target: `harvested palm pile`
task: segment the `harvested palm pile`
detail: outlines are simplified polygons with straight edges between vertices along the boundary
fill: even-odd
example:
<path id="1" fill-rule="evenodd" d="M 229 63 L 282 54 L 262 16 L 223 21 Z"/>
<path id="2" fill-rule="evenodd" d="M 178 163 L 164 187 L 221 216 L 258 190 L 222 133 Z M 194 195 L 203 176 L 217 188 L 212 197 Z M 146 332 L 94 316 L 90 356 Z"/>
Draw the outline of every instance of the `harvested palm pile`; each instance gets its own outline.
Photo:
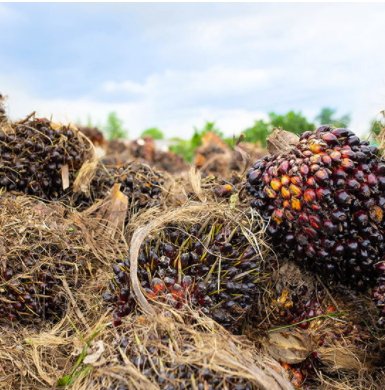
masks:
<path id="1" fill-rule="evenodd" d="M 123 161 L 118 154 L 99 161 L 89 139 L 74 127 L 31 116 L 19 122 L 9 122 L 4 109 L 0 111 L 0 389 L 59 389 L 90 390 L 173 389 L 223 389 L 234 390 L 267 389 L 381 389 L 385 378 L 384 281 L 384 165 L 381 151 L 360 140 L 349 130 L 324 128 L 302 135 L 300 140 L 280 132 L 270 139 L 271 155 L 251 163 L 251 151 L 236 147 L 237 164 L 226 145 L 218 145 L 211 135 L 198 150 L 195 167 L 175 175 L 158 167 L 151 144 L 136 145 L 136 157 Z"/>
<path id="2" fill-rule="evenodd" d="M 122 164 L 133 160 L 150 165 L 158 170 L 172 174 L 176 174 L 184 172 L 189 168 L 188 164 L 184 161 L 182 157 L 170 151 L 165 151 L 158 148 L 152 138 L 148 137 L 144 137 L 128 142 L 119 141 L 119 140 L 110 141 L 105 148 L 105 154 L 102 161 L 106 164 Z"/>

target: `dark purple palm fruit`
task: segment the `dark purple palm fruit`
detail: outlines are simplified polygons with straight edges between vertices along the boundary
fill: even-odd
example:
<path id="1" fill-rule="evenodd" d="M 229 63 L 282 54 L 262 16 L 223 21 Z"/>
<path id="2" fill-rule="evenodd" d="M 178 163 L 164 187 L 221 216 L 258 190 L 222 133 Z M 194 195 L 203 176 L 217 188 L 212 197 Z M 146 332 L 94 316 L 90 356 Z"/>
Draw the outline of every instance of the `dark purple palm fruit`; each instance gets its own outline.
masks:
<path id="1" fill-rule="evenodd" d="M 360 291 L 375 287 L 373 291 L 373 298 L 381 311 L 380 323 L 384 323 L 385 271 L 384 260 L 385 246 L 384 239 L 385 177 L 385 162 L 381 157 L 377 148 L 366 141 L 362 141 L 350 130 L 341 128 L 333 129 L 327 126 L 323 126 L 312 132 L 308 131 L 302 134 L 297 143 L 280 154 L 270 155 L 256 162 L 247 174 L 247 189 L 254 198 L 252 204 L 269 224 L 267 230 L 276 249 L 307 268 L 325 277 L 328 281 L 333 278 Z"/>
<path id="2" fill-rule="evenodd" d="M 61 200 L 67 196 L 79 170 L 92 153 L 90 144 L 80 132 L 74 127 L 55 124 L 47 119 L 31 117 L 23 121 L 15 123 L 0 129 L 0 188 L 4 188 L 10 191 L 14 190 L 49 200 Z"/>
<path id="3" fill-rule="evenodd" d="M 165 302 L 177 308 L 189 303 L 234 332 L 239 331 L 253 303 L 257 301 L 262 292 L 260 283 L 266 276 L 261 269 L 262 256 L 250 243 L 243 233 L 240 227 L 228 222 L 218 222 L 213 224 L 193 225 L 186 229 L 176 226 L 168 227 L 152 239 L 148 239 L 142 246 L 138 260 L 138 276 L 147 299 Z M 115 323 L 119 324 L 122 318 L 133 310 L 129 270 L 129 259 L 116 264 L 113 268 L 115 274 L 112 290 L 113 294 L 109 294 L 109 298 L 114 297 L 115 307 Z"/>
<path id="4" fill-rule="evenodd" d="M 80 209 L 91 206 L 96 201 L 102 199 L 108 195 L 115 184 L 120 184 L 120 191 L 128 197 L 129 203 L 129 209 L 131 213 L 135 213 L 142 209 L 158 206 L 162 195 L 162 187 L 164 180 L 162 174 L 144 163 L 133 161 L 128 161 L 121 165 L 106 165 L 102 163 L 98 164 L 95 175 L 89 186 L 89 194 L 80 193 L 75 196 L 74 203 Z"/>

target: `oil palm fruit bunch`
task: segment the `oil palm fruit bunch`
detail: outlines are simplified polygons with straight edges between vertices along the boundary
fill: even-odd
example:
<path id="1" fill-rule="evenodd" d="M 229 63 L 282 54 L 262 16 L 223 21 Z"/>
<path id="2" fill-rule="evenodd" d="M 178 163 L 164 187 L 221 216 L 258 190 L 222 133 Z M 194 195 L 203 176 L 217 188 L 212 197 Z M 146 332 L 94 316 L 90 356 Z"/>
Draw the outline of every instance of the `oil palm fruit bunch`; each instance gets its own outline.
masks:
<path id="1" fill-rule="evenodd" d="M 182 365 L 180 361 L 175 361 L 175 357 L 168 356 L 168 351 L 173 342 L 170 338 L 169 333 L 164 331 L 156 337 L 150 337 L 146 346 L 131 343 L 123 336 L 119 341 L 119 346 L 126 355 L 128 360 L 147 378 L 151 378 L 157 385 L 161 389 L 173 390 L 194 388 L 204 390 L 224 389 L 243 390 L 251 390 L 256 387 L 249 381 L 245 378 L 225 374 L 214 369 L 206 368 L 190 362 Z M 121 384 L 119 389 L 124 390 L 130 390 L 127 385 Z M 185 349 L 185 353 L 189 353 L 189 348 L 181 343 L 182 350 Z M 195 386 L 192 387 L 193 382 Z"/>
<path id="2" fill-rule="evenodd" d="M 358 290 L 366 290 L 374 287 L 373 297 L 381 312 L 380 324 L 384 322 L 385 310 L 385 264 L 384 259 L 385 245 L 384 241 L 385 175 L 385 162 L 380 156 L 377 148 L 365 141 L 361 141 L 352 131 L 342 128 L 333 129 L 327 126 L 323 126 L 312 132 L 308 131 L 302 134 L 297 144 L 282 154 L 269 155 L 256 162 L 247 174 L 247 188 L 253 199 L 251 205 L 259 211 L 265 220 L 269 221 L 268 233 L 278 249 L 300 264 L 330 280 L 331 277 Z"/>
<path id="3" fill-rule="evenodd" d="M 62 283 L 61 279 L 64 275 L 75 274 L 74 254 L 62 252 L 56 254 L 55 261 L 53 264 L 52 259 L 43 254 L 45 248 L 39 253 L 36 251 L 24 251 L 8 257 L 6 263 L 1 266 L 1 273 L 0 280 L 1 284 L 0 293 L 0 318 L 9 321 L 17 321 L 21 323 L 29 323 L 38 319 L 52 320 L 60 318 L 64 312 L 66 307 L 66 300 L 64 295 L 61 291 L 62 287 Z M 20 260 L 20 255 L 23 260 Z"/>
<path id="4" fill-rule="evenodd" d="M 129 198 L 129 208 L 131 212 L 136 212 L 142 209 L 157 206 L 162 193 L 162 185 L 164 182 L 162 175 L 158 172 L 152 169 L 147 165 L 139 162 L 131 161 L 120 165 L 112 164 L 106 165 L 101 163 L 97 166 L 95 175 L 89 186 L 89 195 L 81 194 L 75 198 L 75 204 L 82 208 L 92 205 L 96 200 L 104 198 L 110 191 L 113 186 L 117 183 L 121 185 L 120 190 Z"/>
<path id="5" fill-rule="evenodd" d="M 250 340 L 231 335 L 209 319 L 188 308 L 184 310 L 175 310 L 168 307 L 163 307 L 154 314 L 139 315 L 134 314 L 117 329 L 107 329 L 99 334 L 93 344 L 102 342 L 109 347 L 103 360 L 88 377 L 84 374 L 81 384 L 82 388 L 102 388 L 106 390 L 127 390 L 146 387 L 167 390 L 188 389 L 211 390 L 217 389 L 230 390 L 254 390 L 262 388 L 287 388 L 288 383 L 279 367 L 279 363 L 270 358 L 267 365 L 265 358 Z M 131 375 L 126 375 L 129 368 Z"/>
<path id="6" fill-rule="evenodd" d="M 169 225 L 165 229 L 143 243 L 138 260 L 138 276 L 147 299 L 165 302 L 179 309 L 188 303 L 235 333 L 239 331 L 253 303 L 258 301 L 262 290 L 258 284 L 267 276 L 261 268 L 262 260 L 261 255 L 250 243 L 239 225 L 223 221 L 217 221 L 183 227 Z M 129 259 L 114 265 L 113 269 L 115 274 L 112 289 L 115 302 L 115 323 L 119 324 L 122 318 L 132 310 L 133 302 L 131 294 L 129 270 L 130 266 Z"/>
<path id="7" fill-rule="evenodd" d="M 0 186 L 8 190 L 17 190 L 29 195 L 34 195 L 43 199 L 54 200 L 59 200 L 67 195 L 78 171 L 91 152 L 89 143 L 82 137 L 76 128 L 54 124 L 47 119 L 41 119 L 33 117 L 26 120 L 6 126 L 0 129 Z"/>
<path id="8" fill-rule="evenodd" d="M 85 245 L 85 239 L 82 231 L 77 224 L 79 216 L 70 214 L 66 208 L 60 204 L 54 202 L 47 204 L 29 196 L 5 193 L 0 198 L 0 322 L 16 321 L 25 324 L 61 318 L 66 309 L 67 296 L 63 280 L 65 280 L 69 288 L 78 288 L 85 280 L 89 280 L 88 265 L 97 263 L 96 258 L 89 246 Z M 87 225 L 91 228 L 93 219 L 89 217 Z"/>

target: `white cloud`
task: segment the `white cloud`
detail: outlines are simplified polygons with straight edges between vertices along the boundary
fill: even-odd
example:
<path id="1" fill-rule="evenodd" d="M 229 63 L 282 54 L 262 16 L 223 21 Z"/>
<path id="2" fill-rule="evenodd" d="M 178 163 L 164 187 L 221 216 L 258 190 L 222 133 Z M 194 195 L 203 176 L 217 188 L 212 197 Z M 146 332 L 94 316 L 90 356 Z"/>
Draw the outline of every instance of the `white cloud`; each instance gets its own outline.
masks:
<path id="1" fill-rule="evenodd" d="M 41 115 L 52 116 L 60 120 L 86 119 L 88 115 L 103 123 L 109 111 L 116 111 L 134 136 L 146 127 L 159 126 L 170 136 L 190 136 L 194 125 L 199 126 L 206 120 L 215 120 L 222 129 L 230 135 L 252 124 L 254 120 L 270 110 L 281 112 L 291 109 L 301 110 L 312 118 L 322 106 L 329 105 L 338 109 L 339 114 L 352 113 L 352 128 L 359 133 L 365 133 L 371 118 L 385 107 L 385 78 L 383 72 L 385 53 L 381 48 L 385 29 L 380 5 L 348 4 L 273 4 L 267 5 L 258 4 L 250 6 L 223 6 L 190 13 L 170 12 L 171 5 L 160 14 L 157 10 L 142 12 L 137 27 L 142 43 L 151 49 L 151 60 L 154 65 L 139 79 L 129 77 L 113 78 L 106 68 L 104 81 L 95 86 L 94 94 L 85 91 L 81 96 L 73 98 L 54 97 L 45 99 L 35 94 L 31 82 L 24 83 L 20 80 L 0 77 L 0 85 L 10 96 L 10 108 L 12 116 L 19 117 L 37 108 Z M 7 14 L 8 8 L 0 4 L 0 21 Z M 117 43 L 122 51 L 124 39 Z M 139 69 L 144 64 L 136 64 Z"/>
<path id="2" fill-rule="evenodd" d="M 118 81 L 109 81 L 102 85 L 103 92 L 113 94 L 120 93 L 123 98 L 135 94 L 140 94 L 144 98 L 150 100 L 157 100 L 161 103 L 167 101 L 168 103 L 173 102 L 179 104 L 183 101 L 194 99 L 199 99 L 216 98 L 221 99 L 230 97 L 234 95 L 246 94 L 268 86 L 272 81 L 274 74 L 273 70 L 246 68 L 234 68 L 218 66 L 198 71 L 194 70 L 190 71 L 170 70 L 160 73 L 150 74 L 142 84 L 130 80 Z"/>
<path id="3" fill-rule="evenodd" d="M 166 111 L 158 104 L 156 99 L 143 99 L 139 101 L 111 103 L 105 103 L 89 98 L 67 99 L 44 99 L 36 96 L 21 85 L 15 88 L 15 84 L 11 83 L 7 85 L 13 85 L 11 94 L 8 100 L 8 107 L 10 115 L 13 119 L 18 119 L 36 110 L 38 116 L 51 117 L 55 120 L 65 122 L 75 122 L 79 120 L 85 122 L 89 114 L 95 123 L 104 123 L 109 112 L 115 111 L 124 122 L 132 137 L 138 136 L 142 130 L 158 125 L 169 136 L 190 137 L 194 126 L 203 126 L 206 120 L 215 121 L 226 134 L 232 135 L 251 125 L 255 119 L 265 116 L 261 111 L 238 108 L 231 108 L 227 109 L 201 106 L 187 107 L 177 104 L 176 100 L 180 95 L 174 97 L 173 107 Z"/>

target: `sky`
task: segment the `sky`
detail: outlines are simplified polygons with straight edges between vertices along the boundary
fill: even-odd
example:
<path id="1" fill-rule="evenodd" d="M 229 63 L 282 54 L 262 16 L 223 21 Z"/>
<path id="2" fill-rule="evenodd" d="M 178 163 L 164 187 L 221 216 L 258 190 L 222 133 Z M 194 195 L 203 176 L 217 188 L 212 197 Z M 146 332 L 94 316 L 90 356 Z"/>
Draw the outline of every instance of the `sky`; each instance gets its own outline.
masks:
<path id="1" fill-rule="evenodd" d="M 90 117 L 94 124 L 104 124 L 109 112 L 115 111 L 122 120 L 131 137 L 135 137 L 148 127 L 160 127 L 168 137 L 190 137 L 195 127 L 202 127 L 206 121 L 213 121 L 229 136 L 253 125 L 255 120 L 266 117 L 268 112 L 284 113 L 290 110 L 300 111 L 312 120 L 325 105 L 337 109 L 339 114 L 352 113 L 351 128 L 359 134 L 366 133 L 370 123 L 385 107 L 385 53 L 383 41 L 385 36 L 385 4 L 310 3 L 257 4 L 147 3 L 138 4 L 106 3 L 0 3 L 0 92 L 8 96 L 7 105 L 11 118 L 18 119 L 33 111 L 61 122 L 86 122 Z"/>

